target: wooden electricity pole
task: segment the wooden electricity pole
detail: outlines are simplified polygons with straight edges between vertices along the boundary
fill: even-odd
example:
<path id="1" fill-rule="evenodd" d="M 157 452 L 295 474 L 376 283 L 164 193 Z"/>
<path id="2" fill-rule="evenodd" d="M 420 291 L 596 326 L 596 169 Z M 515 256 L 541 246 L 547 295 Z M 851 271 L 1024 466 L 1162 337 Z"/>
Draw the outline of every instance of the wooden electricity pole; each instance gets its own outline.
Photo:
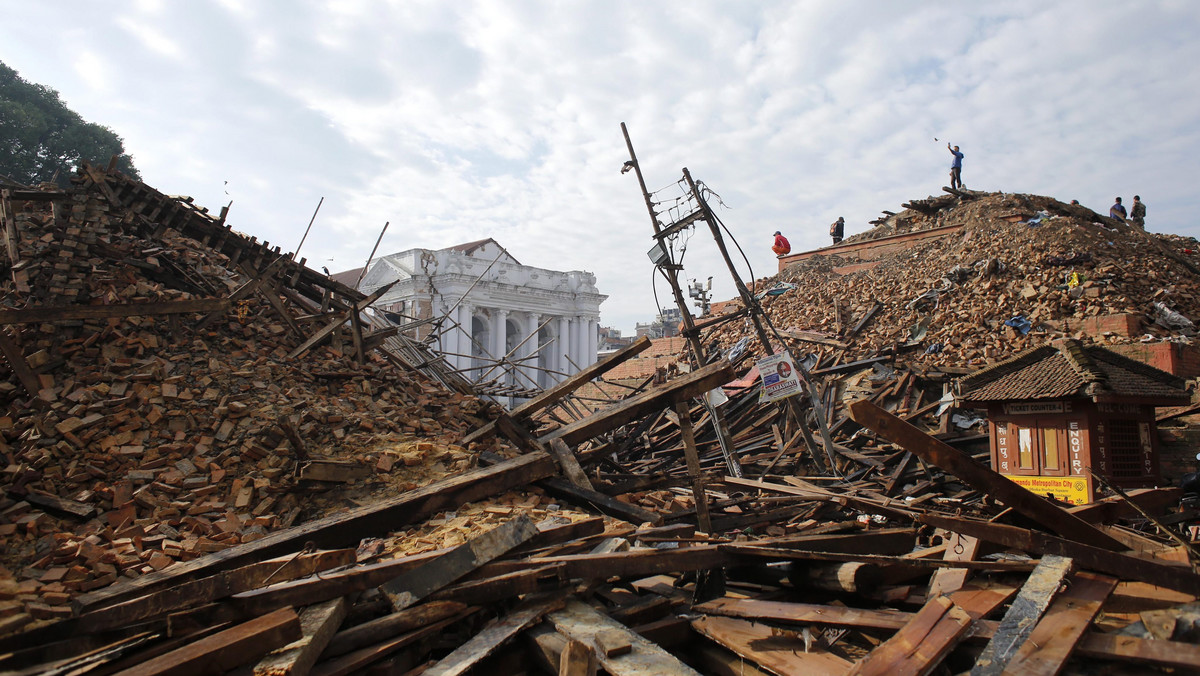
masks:
<path id="1" fill-rule="evenodd" d="M 754 326 L 765 357 L 774 354 L 769 335 L 763 325 L 764 312 L 757 300 L 745 285 L 737 271 L 724 242 L 718 223 L 707 202 L 700 193 L 686 166 L 683 170 L 684 177 L 693 196 L 697 203 L 727 266 L 743 304 Z M 807 389 L 822 438 L 825 453 L 830 465 L 830 469 L 836 473 L 837 469 L 833 454 L 833 443 L 826 421 L 820 397 L 807 370 L 801 362 L 793 359 L 796 368 Z M 804 418 L 804 411 L 795 397 L 789 397 L 787 401 L 801 429 L 807 430 Z M 823 464 L 809 440 L 812 459 L 819 469 L 824 470 Z M 810 439 L 810 433 L 805 440 Z"/>

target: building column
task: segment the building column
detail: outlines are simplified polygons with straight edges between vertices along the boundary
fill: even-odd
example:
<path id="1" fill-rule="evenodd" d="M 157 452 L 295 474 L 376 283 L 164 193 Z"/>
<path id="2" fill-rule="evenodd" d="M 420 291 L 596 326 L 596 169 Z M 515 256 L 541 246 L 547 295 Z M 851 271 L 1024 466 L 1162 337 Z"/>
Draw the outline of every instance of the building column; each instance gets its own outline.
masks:
<path id="1" fill-rule="evenodd" d="M 507 336 L 506 323 L 508 314 L 507 310 L 492 308 L 492 326 L 491 355 L 493 359 L 499 359 L 503 357 L 507 351 Z"/>
<path id="2" fill-rule="evenodd" d="M 455 319 L 458 324 L 455 329 L 455 351 L 463 356 L 455 357 L 456 368 L 462 369 L 470 366 L 471 362 L 472 347 L 471 334 L 472 329 L 473 307 L 467 303 L 461 303 L 455 313 Z M 466 374 L 469 380 L 472 374 Z"/>
<path id="3" fill-rule="evenodd" d="M 553 368 L 565 374 L 558 377 L 560 381 L 565 380 L 569 371 L 569 366 L 565 356 L 569 351 L 570 341 L 569 318 L 561 315 L 558 319 L 558 335 L 554 350 Z"/>
<path id="4" fill-rule="evenodd" d="M 526 318 L 525 336 L 528 338 L 522 351 L 522 356 L 527 358 L 523 363 L 522 371 L 526 377 L 521 379 L 518 385 L 524 387 L 534 387 L 538 382 L 538 359 L 537 355 L 538 341 L 537 333 L 540 320 L 540 314 L 529 312 Z"/>
<path id="5" fill-rule="evenodd" d="M 590 319 L 586 321 L 587 329 L 587 350 L 584 364 L 589 366 L 597 361 L 598 343 L 598 320 L 594 319 Z"/>
<path id="6" fill-rule="evenodd" d="M 588 365 L 586 354 L 588 341 L 587 334 L 588 321 L 583 315 L 575 317 L 574 322 L 576 326 L 576 331 L 572 358 L 581 370 Z"/>

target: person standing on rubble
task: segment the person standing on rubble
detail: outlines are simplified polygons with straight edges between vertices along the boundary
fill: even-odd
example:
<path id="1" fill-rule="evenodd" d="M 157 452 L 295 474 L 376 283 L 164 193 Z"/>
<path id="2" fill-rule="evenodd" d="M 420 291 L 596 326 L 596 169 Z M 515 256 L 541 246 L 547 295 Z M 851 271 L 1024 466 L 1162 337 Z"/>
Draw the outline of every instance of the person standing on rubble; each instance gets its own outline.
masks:
<path id="1" fill-rule="evenodd" d="M 1127 215 L 1126 210 L 1122 203 L 1122 198 L 1119 196 L 1115 198 L 1115 202 L 1110 209 L 1110 217 L 1124 221 Z"/>
<path id="2" fill-rule="evenodd" d="M 952 147 L 948 142 L 947 147 L 954 157 L 951 167 L 950 173 L 951 183 L 950 187 L 953 189 L 962 189 L 963 185 L 961 178 L 962 161 L 964 156 L 957 145 Z"/>
<path id="3" fill-rule="evenodd" d="M 844 218 L 840 216 L 833 224 L 831 224 L 829 233 L 832 238 L 833 244 L 837 244 L 842 241 L 844 234 Z"/>
<path id="4" fill-rule="evenodd" d="M 1141 201 L 1139 195 L 1135 195 L 1133 204 L 1130 213 L 1131 221 L 1138 227 L 1143 229 L 1145 228 L 1144 224 L 1146 212 L 1145 204 Z"/>
<path id="5" fill-rule="evenodd" d="M 782 235 L 780 231 L 776 231 L 774 234 L 775 240 L 772 250 L 779 258 L 791 252 L 790 242 Z"/>

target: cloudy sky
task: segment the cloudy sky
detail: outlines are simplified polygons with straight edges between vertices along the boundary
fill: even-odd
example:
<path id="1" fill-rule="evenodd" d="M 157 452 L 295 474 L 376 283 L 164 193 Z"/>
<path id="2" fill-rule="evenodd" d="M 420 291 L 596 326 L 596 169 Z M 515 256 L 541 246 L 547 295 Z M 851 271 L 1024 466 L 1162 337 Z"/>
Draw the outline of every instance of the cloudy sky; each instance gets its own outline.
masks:
<path id="1" fill-rule="evenodd" d="M 650 190 L 671 187 L 687 168 L 722 198 L 717 213 L 749 259 L 751 270 L 737 258 L 744 279 L 775 273 L 771 233 L 782 229 L 797 251 L 827 245 L 828 223 L 844 215 L 848 235 L 867 229 L 868 221 L 908 200 L 936 194 L 948 183 L 948 140 L 962 147 L 967 188 L 1048 195 L 1106 211 L 1114 195 L 1143 196 L 1149 230 L 1200 236 L 1197 159 L 1200 145 L 1200 5 L 1190 0 L 937 2 L 813 0 L 803 2 L 422 0 L 309 2 L 301 0 L 130 0 L 125 2 L 5 0 L 0 32 L 0 58 L 27 80 L 53 87 L 74 111 L 119 133 L 147 183 L 168 194 L 187 194 L 214 211 L 231 200 L 230 222 L 238 229 L 294 251 L 320 198 L 325 201 L 300 256 L 336 271 L 363 265 L 386 221 L 380 254 L 493 237 L 527 266 L 595 272 L 603 294 L 602 323 L 630 333 L 672 298 L 646 257 L 652 228 L 634 174 L 619 173 L 628 155 L 619 123 L 626 122 Z M 733 296 L 732 283 L 706 229 L 693 233 L 685 260 L 687 279 L 713 276 L 716 298 Z"/>

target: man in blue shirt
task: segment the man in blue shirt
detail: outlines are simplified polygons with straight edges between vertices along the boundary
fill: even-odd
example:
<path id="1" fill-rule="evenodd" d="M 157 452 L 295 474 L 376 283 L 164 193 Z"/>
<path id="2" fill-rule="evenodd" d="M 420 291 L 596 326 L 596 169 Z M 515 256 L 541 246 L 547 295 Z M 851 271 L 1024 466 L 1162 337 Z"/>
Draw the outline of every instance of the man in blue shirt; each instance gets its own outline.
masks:
<path id="1" fill-rule="evenodd" d="M 1110 217 L 1124 221 L 1126 217 L 1127 213 L 1125 208 L 1122 204 L 1122 198 L 1118 196 L 1115 198 L 1115 202 L 1110 209 Z"/>
<path id="2" fill-rule="evenodd" d="M 964 155 L 960 151 L 958 146 L 952 146 L 948 142 L 947 147 L 954 157 L 952 162 L 950 174 L 951 182 L 950 188 L 955 189 L 962 189 L 963 185 L 961 179 L 961 174 L 962 162 Z"/>

